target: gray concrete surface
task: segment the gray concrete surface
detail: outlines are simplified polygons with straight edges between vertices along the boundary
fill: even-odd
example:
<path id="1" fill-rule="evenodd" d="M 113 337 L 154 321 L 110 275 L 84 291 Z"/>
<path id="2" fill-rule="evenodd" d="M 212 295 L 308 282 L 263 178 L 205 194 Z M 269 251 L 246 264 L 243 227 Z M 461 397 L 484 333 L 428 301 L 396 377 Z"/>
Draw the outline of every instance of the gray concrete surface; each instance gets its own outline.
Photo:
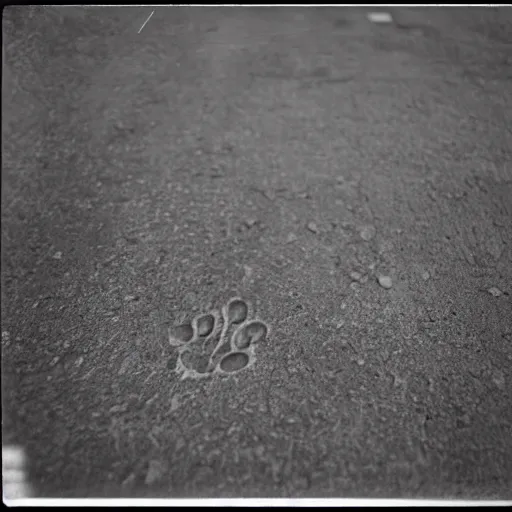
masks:
<path id="1" fill-rule="evenodd" d="M 137 496 L 156 497 L 347 497 L 512 498 L 511 320 L 512 164 L 511 10 L 486 9 L 392 9 L 393 25 L 371 25 L 363 8 L 159 8 L 139 34 L 151 8 L 44 8 L 7 7 L 3 22 L 5 53 L 2 99 L 2 373 L 3 442 L 25 447 L 33 495 L 47 497 Z M 175 368 L 179 350 L 168 339 L 175 326 L 209 310 L 219 311 L 234 295 L 243 297 L 270 331 L 256 346 L 251 366 L 233 374 L 181 379 Z"/>

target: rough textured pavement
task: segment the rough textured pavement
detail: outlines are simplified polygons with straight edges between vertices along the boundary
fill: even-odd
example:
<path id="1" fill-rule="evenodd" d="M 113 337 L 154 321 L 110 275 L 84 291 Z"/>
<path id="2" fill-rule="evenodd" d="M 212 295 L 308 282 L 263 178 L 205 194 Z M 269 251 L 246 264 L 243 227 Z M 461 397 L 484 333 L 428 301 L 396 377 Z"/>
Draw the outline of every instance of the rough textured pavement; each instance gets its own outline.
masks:
<path id="1" fill-rule="evenodd" d="M 4 11 L 5 60 L 2 102 L 2 362 L 3 442 L 23 446 L 29 459 L 29 476 L 36 496 L 351 497 L 512 498 L 512 265 L 512 130 L 511 11 L 492 9 L 393 9 L 395 24 L 371 25 L 363 8 L 159 8 L 139 34 L 150 8 L 9 8 Z M 179 352 L 168 335 L 198 314 L 221 310 L 233 296 L 243 297 L 268 331 L 252 348 L 251 366 L 236 373 L 180 379 Z M 183 327 L 176 336 L 186 343 L 189 333 Z"/>

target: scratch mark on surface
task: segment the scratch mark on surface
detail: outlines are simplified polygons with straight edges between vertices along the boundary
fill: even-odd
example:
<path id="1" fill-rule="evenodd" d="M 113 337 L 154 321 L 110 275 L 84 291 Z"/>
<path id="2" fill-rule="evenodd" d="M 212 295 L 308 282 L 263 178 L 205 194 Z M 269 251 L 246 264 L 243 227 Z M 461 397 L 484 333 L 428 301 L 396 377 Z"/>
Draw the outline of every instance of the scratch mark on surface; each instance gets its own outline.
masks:
<path id="1" fill-rule="evenodd" d="M 138 33 L 140 33 L 149 20 L 151 18 L 155 11 L 153 10 L 152 12 L 144 23 L 139 30 Z"/>

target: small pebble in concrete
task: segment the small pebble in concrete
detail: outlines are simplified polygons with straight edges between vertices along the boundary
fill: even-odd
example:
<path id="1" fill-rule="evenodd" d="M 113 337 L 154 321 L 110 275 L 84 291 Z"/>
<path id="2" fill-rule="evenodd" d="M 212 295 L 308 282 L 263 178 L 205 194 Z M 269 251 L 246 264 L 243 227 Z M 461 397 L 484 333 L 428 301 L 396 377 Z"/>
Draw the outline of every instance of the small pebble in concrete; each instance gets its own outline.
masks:
<path id="1" fill-rule="evenodd" d="M 313 222 L 309 222 L 307 226 L 308 230 L 316 234 L 319 232 L 317 225 Z"/>
<path id="2" fill-rule="evenodd" d="M 258 222 L 258 220 L 253 218 L 252 218 L 245 220 L 245 222 L 244 223 L 246 227 L 250 229 L 251 228 L 255 226 Z"/>
<path id="3" fill-rule="evenodd" d="M 427 281 L 430 277 L 430 273 L 428 271 L 424 271 L 426 272 L 423 272 L 422 276 L 423 280 Z"/>
<path id="4" fill-rule="evenodd" d="M 362 277 L 362 276 L 359 272 L 355 271 L 352 271 L 350 274 L 350 278 L 354 281 L 360 281 Z"/>
<path id="5" fill-rule="evenodd" d="M 392 286 L 392 281 L 390 277 L 388 276 L 379 276 L 378 281 L 380 285 L 381 286 L 386 289 L 390 289 Z"/>
<path id="6" fill-rule="evenodd" d="M 62 253 L 61 251 L 57 251 L 53 256 L 53 259 L 59 260 L 62 259 Z"/>
<path id="7" fill-rule="evenodd" d="M 363 240 L 365 241 L 369 241 L 375 236 L 376 232 L 376 230 L 374 226 L 368 225 L 369 226 L 364 226 L 360 231 L 360 235 Z"/>
<path id="8" fill-rule="evenodd" d="M 292 243 L 293 243 L 298 240 L 298 237 L 293 233 L 289 233 L 289 234 L 286 241 L 287 244 Z"/>
<path id="9" fill-rule="evenodd" d="M 164 468 L 163 464 L 156 460 L 153 460 L 149 462 L 147 474 L 145 480 L 146 485 L 151 485 L 159 481 L 163 476 L 165 468 Z"/>
<path id="10" fill-rule="evenodd" d="M 133 486 L 136 480 L 136 477 L 134 473 L 131 473 L 122 483 L 121 485 L 124 487 L 129 487 Z"/>
<path id="11" fill-rule="evenodd" d="M 488 289 L 488 292 L 495 297 L 498 297 L 502 295 L 502 291 L 495 287 L 490 287 L 492 288 Z"/>
<path id="12" fill-rule="evenodd" d="M 179 397 L 173 396 L 171 400 L 171 405 L 170 412 L 173 412 L 179 408 L 181 404 L 178 398 Z"/>
<path id="13" fill-rule="evenodd" d="M 109 409 L 109 413 L 111 413 L 113 414 L 126 412 L 127 409 L 127 405 L 125 404 L 121 404 L 123 405 L 115 405 L 113 406 Z"/>
<path id="14" fill-rule="evenodd" d="M 503 372 L 499 369 L 495 369 L 492 375 L 492 379 L 494 384 L 501 390 L 505 390 L 505 377 Z"/>
<path id="15" fill-rule="evenodd" d="M 373 23 L 392 23 L 393 20 L 391 14 L 390 14 L 386 12 L 372 12 L 367 15 L 369 21 Z"/>
<path id="16" fill-rule="evenodd" d="M 138 297 L 133 295 L 128 295 L 124 297 L 124 301 L 126 302 L 130 302 L 138 300 Z"/>

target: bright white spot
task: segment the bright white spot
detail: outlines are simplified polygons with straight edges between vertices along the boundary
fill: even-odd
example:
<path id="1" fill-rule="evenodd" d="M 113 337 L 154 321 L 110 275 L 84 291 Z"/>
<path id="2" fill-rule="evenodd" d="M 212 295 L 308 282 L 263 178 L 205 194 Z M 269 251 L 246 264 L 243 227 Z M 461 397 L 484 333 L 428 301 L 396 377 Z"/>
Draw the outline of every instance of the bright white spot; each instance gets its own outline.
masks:
<path id="1" fill-rule="evenodd" d="M 14 446 L 2 446 L 2 482 L 3 498 L 8 500 L 21 499 L 30 497 L 32 493 L 27 481 L 25 469 L 26 459 L 23 451 L 20 447 Z"/>
<path id="2" fill-rule="evenodd" d="M 371 12 L 373 13 L 369 13 L 367 17 L 368 17 L 369 21 L 373 22 L 374 23 L 390 23 L 393 21 L 392 17 L 389 13 L 383 12 Z"/>
<path id="3" fill-rule="evenodd" d="M 3 470 L 10 469 L 14 469 L 23 468 L 25 463 L 25 459 L 23 450 L 19 447 L 15 446 L 3 446 L 2 449 L 2 466 Z"/>
<path id="4" fill-rule="evenodd" d="M 23 470 L 19 469 L 4 469 L 2 473 L 3 480 L 7 482 L 9 482 L 13 484 L 17 483 L 18 484 L 23 482 L 25 478 L 25 476 Z"/>

